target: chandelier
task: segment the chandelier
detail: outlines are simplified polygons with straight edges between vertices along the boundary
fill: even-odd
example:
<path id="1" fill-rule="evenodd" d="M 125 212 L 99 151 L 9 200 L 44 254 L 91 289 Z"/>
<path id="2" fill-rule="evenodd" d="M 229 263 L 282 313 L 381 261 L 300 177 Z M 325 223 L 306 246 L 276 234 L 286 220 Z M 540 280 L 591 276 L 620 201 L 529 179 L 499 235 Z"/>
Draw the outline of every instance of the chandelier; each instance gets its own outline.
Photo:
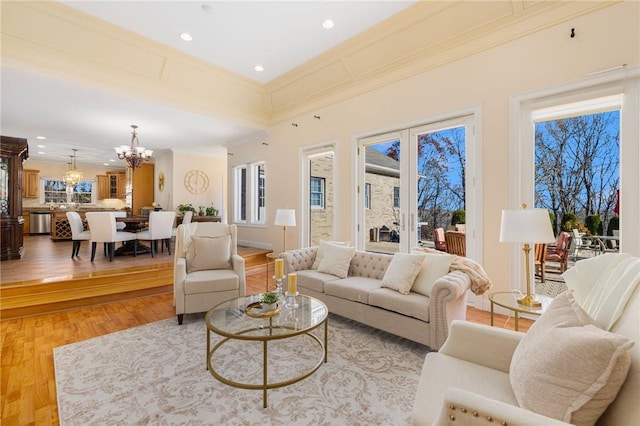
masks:
<path id="1" fill-rule="evenodd" d="M 130 146 L 123 145 L 115 148 L 115 150 L 119 159 L 124 159 L 130 168 L 134 169 L 140 166 L 145 161 L 150 161 L 153 151 L 140 146 L 139 143 L 136 130 L 138 126 L 136 125 L 131 125 L 132 129 L 132 137 Z"/>
<path id="2" fill-rule="evenodd" d="M 64 183 L 68 186 L 74 186 L 78 184 L 82 180 L 83 176 L 82 172 L 76 169 L 76 164 L 75 160 L 76 154 L 77 149 L 72 149 L 74 154 L 70 156 L 71 160 L 69 164 L 70 166 L 69 170 L 64 173 L 63 179 Z"/>

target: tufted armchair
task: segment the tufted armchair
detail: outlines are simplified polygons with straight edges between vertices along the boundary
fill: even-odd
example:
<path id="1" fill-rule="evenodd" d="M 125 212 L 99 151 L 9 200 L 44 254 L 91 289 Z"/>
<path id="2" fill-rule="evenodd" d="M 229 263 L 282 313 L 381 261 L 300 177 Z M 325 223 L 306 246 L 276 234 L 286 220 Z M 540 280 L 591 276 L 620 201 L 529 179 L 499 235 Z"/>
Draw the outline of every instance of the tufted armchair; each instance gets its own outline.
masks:
<path id="1" fill-rule="evenodd" d="M 244 259 L 237 254 L 237 226 L 212 222 L 195 222 L 187 225 L 180 225 L 177 230 L 175 252 L 174 275 L 174 301 L 178 323 L 182 324 L 184 314 L 203 312 L 207 311 L 216 305 L 230 299 L 246 295 L 246 285 Z"/>

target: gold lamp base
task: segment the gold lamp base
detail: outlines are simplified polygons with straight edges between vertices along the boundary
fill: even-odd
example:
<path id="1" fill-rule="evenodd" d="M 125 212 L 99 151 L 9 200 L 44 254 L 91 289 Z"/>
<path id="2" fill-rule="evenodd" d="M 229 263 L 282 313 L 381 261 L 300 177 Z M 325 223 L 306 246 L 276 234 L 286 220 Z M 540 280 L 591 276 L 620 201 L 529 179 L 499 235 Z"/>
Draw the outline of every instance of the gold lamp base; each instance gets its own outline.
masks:
<path id="1" fill-rule="evenodd" d="M 518 303 L 525 306 L 532 307 L 541 307 L 542 303 L 534 298 L 534 296 L 530 294 L 528 294 L 522 298 L 517 300 Z"/>

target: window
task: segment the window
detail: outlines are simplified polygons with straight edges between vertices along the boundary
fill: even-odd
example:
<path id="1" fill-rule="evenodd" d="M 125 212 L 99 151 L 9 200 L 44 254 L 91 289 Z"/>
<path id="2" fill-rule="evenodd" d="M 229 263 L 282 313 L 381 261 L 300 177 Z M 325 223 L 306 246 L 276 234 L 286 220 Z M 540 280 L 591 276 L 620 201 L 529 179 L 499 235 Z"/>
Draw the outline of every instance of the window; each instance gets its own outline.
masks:
<path id="1" fill-rule="evenodd" d="M 67 187 L 62 180 L 44 179 L 43 178 L 42 189 L 43 198 L 42 203 L 70 203 L 89 204 L 93 202 L 93 194 L 94 182 L 90 181 L 81 181 L 74 187 Z"/>
<path id="2" fill-rule="evenodd" d="M 371 209 L 371 184 L 369 183 L 365 183 L 365 189 L 364 198 L 365 208 L 367 209 Z"/>
<path id="3" fill-rule="evenodd" d="M 261 162 L 247 165 L 237 166 L 234 170 L 234 180 L 235 202 L 234 221 L 256 224 L 265 224 L 266 192 L 266 181 L 265 164 Z"/>
<path id="4" fill-rule="evenodd" d="M 311 177 L 310 180 L 310 205 L 312 209 L 325 209 L 325 178 Z"/>
<path id="5" fill-rule="evenodd" d="M 394 186 L 393 191 L 393 207 L 396 208 L 400 208 L 400 188 Z"/>

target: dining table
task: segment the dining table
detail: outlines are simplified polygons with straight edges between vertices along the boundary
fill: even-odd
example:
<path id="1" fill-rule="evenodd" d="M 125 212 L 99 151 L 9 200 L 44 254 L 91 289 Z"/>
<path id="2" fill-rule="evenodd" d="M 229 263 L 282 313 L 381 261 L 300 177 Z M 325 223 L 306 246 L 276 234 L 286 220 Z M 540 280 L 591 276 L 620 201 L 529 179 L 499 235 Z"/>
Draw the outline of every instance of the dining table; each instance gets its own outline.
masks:
<path id="1" fill-rule="evenodd" d="M 116 217 L 116 222 L 126 223 L 125 224 L 124 232 L 130 232 L 135 233 L 142 230 L 148 226 L 149 218 L 148 216 L 136 215 L 128 215 L 123 217 Z M 123 245 L 115 250 L 115 255 L 118 256 L 133 255 L 136 241 L 132 240 L 128 241 L 125 241 Z M 137 247 L 135 250 L 137 254 L 145 254 L 151 252 L 151 248 L 137 241 Z"/>

